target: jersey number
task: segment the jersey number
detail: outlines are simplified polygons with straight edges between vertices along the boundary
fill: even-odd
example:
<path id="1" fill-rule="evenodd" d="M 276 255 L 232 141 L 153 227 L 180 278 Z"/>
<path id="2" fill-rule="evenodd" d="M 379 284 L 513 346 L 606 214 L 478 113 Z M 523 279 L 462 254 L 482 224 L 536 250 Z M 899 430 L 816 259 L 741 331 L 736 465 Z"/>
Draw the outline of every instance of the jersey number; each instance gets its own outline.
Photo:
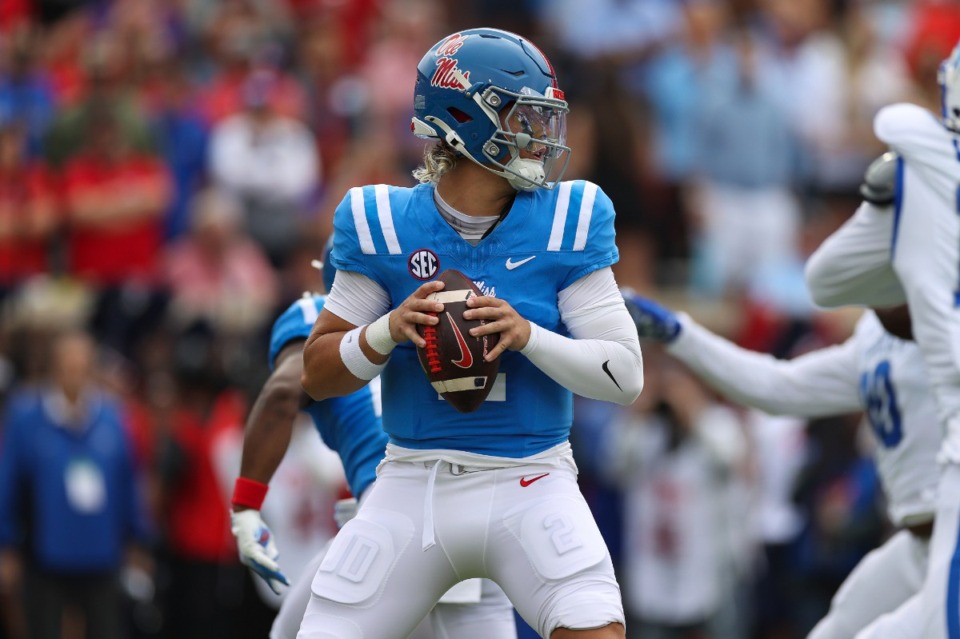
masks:
<path id="1" fill-rule="evenodd" d="M 865 407 L 868 419 L 880 443 L 887 448 L 892 448 L 898 445 L 903 437 L 901 414 L 897 401 L 895 390 L 891 378 L 890 364 L 888 360 L 882 360 L 876 367 L 872 373 L 863 373 L 860 378 L 860 394 Z"/>

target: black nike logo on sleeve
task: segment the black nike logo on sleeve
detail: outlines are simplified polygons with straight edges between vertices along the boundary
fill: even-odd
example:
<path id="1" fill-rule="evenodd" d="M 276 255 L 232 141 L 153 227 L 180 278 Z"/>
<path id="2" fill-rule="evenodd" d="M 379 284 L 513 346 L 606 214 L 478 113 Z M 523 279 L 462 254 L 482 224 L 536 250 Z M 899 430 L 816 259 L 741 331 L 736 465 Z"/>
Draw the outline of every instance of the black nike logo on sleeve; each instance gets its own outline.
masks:
<path id="1" fill-rule="evenodd" d="M 610 360 L 606 360 L 602 365 L 602 369 L 609 377 L 622 393 L 622 389 L 621 387 L 609 369 L 608 364 Z"/>

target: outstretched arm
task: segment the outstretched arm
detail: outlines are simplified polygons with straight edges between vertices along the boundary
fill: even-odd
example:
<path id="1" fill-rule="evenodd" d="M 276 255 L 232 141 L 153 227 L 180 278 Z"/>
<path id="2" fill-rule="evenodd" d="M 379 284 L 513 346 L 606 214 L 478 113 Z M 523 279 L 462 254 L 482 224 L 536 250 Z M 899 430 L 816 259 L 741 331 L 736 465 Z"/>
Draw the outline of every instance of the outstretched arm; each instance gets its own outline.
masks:
<path id="1" fill-rule="evenodd" d="M 815 303 L 820 306 L 829 308 L 847 305 L 861 305 L 875 307 L 895 306 L 906 302 L 903 290 L 890 262 L 894 217 L 891 207 L 881 207 L 865 201 L 850 219 L 826 239 L 808 259 L 805 269 L 807 286 Z"/>
<path id="2" fill-rule="evenodd" d="M 862 409 L 858 391 L 857 358 L 856 345 L 852 339 L 841 345 L 826 348 L 789 360 L 780 360 L 769 355 L 744 349 L 702 327 L 684 314 L 676 314 L 650 300 L 628 295 L 627 304 L 636 322 L 641 336 L 665 342 L 669 353 L 684 363 L 706 383 L 735 403 L 757 408 L 771 414 L 813 417 L 851 413 Z"/>

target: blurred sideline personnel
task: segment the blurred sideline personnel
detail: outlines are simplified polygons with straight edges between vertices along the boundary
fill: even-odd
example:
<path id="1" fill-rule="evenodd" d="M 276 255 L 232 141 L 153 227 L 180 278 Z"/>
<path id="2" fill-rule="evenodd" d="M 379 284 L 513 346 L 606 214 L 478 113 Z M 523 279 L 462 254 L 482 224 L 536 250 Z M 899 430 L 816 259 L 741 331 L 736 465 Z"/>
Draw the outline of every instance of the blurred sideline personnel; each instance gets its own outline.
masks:
<path id="1" fill-rule="evenodd" d="M 316 575 L 300 638 L 361 637 L 392 639 L 406 636 L 449 587 L 466 578 L 486 576 L 502 587 L 524 620 L 544 638 L 623 639 L 623 604 L 608 550 L 580 489 L 569 441 L 573 394 L 627 405 L 640 395 L 643 379 L 639 340 L 610 268 L 617 260 L 612 202 L 596 185 L 585 181 L 558 182 L 566 166 L 565 121 L 567 107 L 550 63 L 532 42 L 509 32 L 480 28 L 451 34 L 431 48 L 418 64 L 412 128 L 416 135 L 437 140 L 414 175 L 422 182 L 412 189 L 381 185 L 352 188 L 335 212 L 333 262 L 339 271 L 304 351 L 304 388 L 316 400 L 353 393 L 382 372 L 383 426 L 390 438 L 378 478 L 355 518 L 341 530 Z M 444 304 L 425 298 L 444 287 L 434 278 L 449 267 L 463 271 L 485 294 L 468 299 L 464 318 L 488 321 L 471 335 L 500 334 L 487 359 L 501 357 L 500 374 L 488 398 L 475 412 L 463 414 L 441 399 L 422 372 L 414 346 L 425 346 L 416 328 L 435 324 Z M 371 561 L 358 565 L 361 550 Z"/>
<path id="2" fill-rule="evenodd" d="M 34 389 L 24 389 L 10 397 L 3 421 L 3 441 L 0 450 L 0 588 L 14 598 L 21 594 L 29 639 L 62 639 L 67 609 L 77 609 L 82 613 L 86 638 L 121 639 L 127 635 L 122 626 L 120 571 L 126 561 L 132 560 L 144 567 L 151 565 L 145 548 L 150 538 L 138 474 L 119 403 L 94 384 L 96 351 L 93 339 L 83 332 L 68 332 L 56 338 L 52 346 L 50 383 Z"/>
<path id="3" fill-rule="evenodd" d="M 259 511 L 269 483 L 288 449 L 297 412 L 302 409 L 310 415 L 323 442 L 340 455 L 351 492 L 361 499 L 375 480 L 377 464 L 383 459 L 387 438 L 381 427 L 379 384 L 370 384 L 349 395 L 315 402 L 303 393 L 300 381 L 303 365 L 302 348 L 325 301 L 322 295 L 305 296 L 291 305 L 275 322 L 271 335 L 269 355 L 272 372 L 256 400 L 246 427 L 240 476 L 237 480 L 233 500 L 232 529 L 237 539 L 241 560 L 278 592 L 280 583 L 287 583 L 278 565 L 279 552 Z M 411 637 L 446 639 L 510 639 L 516 636 L 513 609 L 503 592 L 492 582 L 474 579 L 462 583 L 446 594 L 430 615 L 433 633 L 424 622 Z M 329 543 L 309 563 L 284 599 L 270 634 L 271 639 L 295 639 L 310 596 L 313 578 L 328 549 Z M 355 514 L 357 500 L 351 499 L 337 503 L 337 519 L 340 526 Z M 323 269 L 325 284 L 331 285 L 335 269 L 330 262 L 328 244 Z"/>
<path id="4" fill-rule="evenodd" d="M 914 104 L 894 104 L 879 111 L 874 122 L 875 133 L 896 155 L 893 208 L 863 207 L 820 246 L 808 261 L 806 278 L 815 302 L 823 306 L 858 304 L 874 307 L 908 303 L 913 334 L 925 360 L 943 436 L 938 458 L 942 465 L 934 530 L 930 545 L 927 577 L 917 600 L 909 602 L 916 616 L 908 631 L 896 636 L 936 639 L 960 637 L 960 477 L 960 319 L 957 315 L 960 304 L 960 213 L 957 208 L 960 179 L 960 45 L 941 66 L 939 74 L 942 109 L 941 118 Z"/>
<path id="5" fill-rule="evenodd" d="M 840 639 L 853 637 L 887 613 L 893 612 L 922 588 L 939 475 L 935 460 L 941 438 L 922 355 L 910 338 L 908 309 L 901 307 L 864 313 L 848 341 L 785 361 L 766 354 L 745 350 L 705 329 L 684 313 L 676 314 L 648 299 L 628 296 L 627 303 L 636 320 L 640 336 L 666 343 L 668 352 L 692 369 L 705 382 L 732 401 L 773 414 L 815 418 L 864 411 L 876 438 L 876 463 L 887 498 L 890 520 L 902 529 L 858 564 L 834 597 L 829 614 L 810 632 L 809 639 Z M 891 618 L 883 622 L 890 636 L 899 636 Z"/>

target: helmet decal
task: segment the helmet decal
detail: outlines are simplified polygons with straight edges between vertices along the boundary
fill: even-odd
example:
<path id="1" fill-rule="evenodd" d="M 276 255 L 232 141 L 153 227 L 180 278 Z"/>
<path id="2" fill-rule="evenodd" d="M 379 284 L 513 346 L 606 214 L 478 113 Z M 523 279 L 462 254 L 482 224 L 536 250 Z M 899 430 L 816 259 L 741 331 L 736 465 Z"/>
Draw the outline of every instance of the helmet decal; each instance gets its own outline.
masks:
<path id="1" fill-rule="evenodd" d="M 457 67 L 458 59 L 446 57 L 437 58 L 436 64 L 437 68 L 429 83 L 434 87 L 462 90 L 469 88 L 469 71 L 463 72 Z"/>
<path id="2" fill-rule="evenodd" d="M 436 51 L 436 55 L 440 57 L 449 57 L 455 55 L 463 45 L 469 35 L 464 35 L 460 33 L 456 33 L 449 36 L 439 45 Z"/>

